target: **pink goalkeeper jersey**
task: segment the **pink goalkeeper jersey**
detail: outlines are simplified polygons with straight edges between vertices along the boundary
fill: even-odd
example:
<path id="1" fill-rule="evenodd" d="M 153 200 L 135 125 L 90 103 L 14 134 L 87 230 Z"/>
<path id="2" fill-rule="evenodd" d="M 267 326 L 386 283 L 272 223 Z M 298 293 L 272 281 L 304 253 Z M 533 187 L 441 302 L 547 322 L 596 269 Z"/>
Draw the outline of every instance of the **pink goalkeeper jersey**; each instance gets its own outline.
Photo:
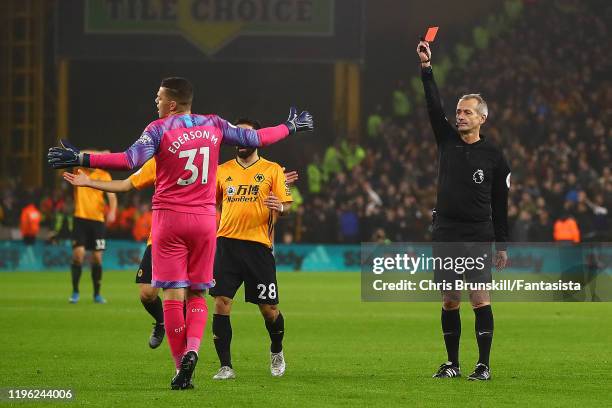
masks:
<path id="1" fill-rule="evenodd" d="M 220 145 L 225 144 L 253 147 L 264 146 L 280 140 L 289 134 L 289 129 L 284 125 L 256 130 L 237 127 L 216 115 L 181 114 L 169 116 L 150 123 L 136 142 L 123 153 L 95 154 L 90 155 L 90 166 L 96 168 L 119 169 L 131 169 L 141 166 L 155 154 L 156 160 L 156 186 L 153 198 L 153 209 L 167 209 L 182 212 L 215 215 L 216 177 Z"/>
<path id="2" fill-rule="evenodd" d="M 220 128 L 214 125 L 213 120 L 207 120 L 202 117 L 191 118 L 192 122 L 188 127 L 170 127 L 163 133 L 156 156 L 156 161 L 161 164 L 156 167 L 156 187 L 153 199 L 153 209 L 167 209 L 182 212 L 215 215 L 216 176 L 220 145 L 223 138 L 223 134 Z"/>

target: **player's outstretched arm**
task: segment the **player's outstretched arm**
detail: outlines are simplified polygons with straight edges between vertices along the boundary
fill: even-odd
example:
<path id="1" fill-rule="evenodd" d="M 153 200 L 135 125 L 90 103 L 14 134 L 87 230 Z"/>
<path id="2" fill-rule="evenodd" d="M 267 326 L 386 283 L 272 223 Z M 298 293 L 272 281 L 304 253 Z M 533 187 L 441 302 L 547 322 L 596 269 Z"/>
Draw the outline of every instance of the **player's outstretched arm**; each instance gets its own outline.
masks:
<path id="1" fill-rule="evenodd" d="M 282 124 L 277 126 L 264 128 L 256 130 L 243 128 L 235 126 L 223 119 L 219 118 L 219 125 L 224 135 L 223 144 L 251 147 L 259 147 L 271 145 L 285 138 L 292 133 L 314 130 L 314 123 L 312 115 L 307 111 L 303 111 L 298 114 L 296 107 L 291 107 L 288 119 Z"/>
<path id="2" fill-rule="evenodd" d="M 48 164 L 55 169 L 59 169 L 82 166 L 82 161 L 83 153 L 81 153 L 79 149 L 72 145 L 67 140 L 61 139 L 59 147 L 55 146 L 50 148 L 47 155 Z"/>
<path id="3" fill-rule="evenodd" d="M 141 166 L 146 162 L 153 157 L 158 148 L 163 132 L 160 126 L 155 122 L 151 122 L 145 129 L 138 140 L 131 145 L 126 151 L 118 153 L 104 153 L 96 154 L 84 153 L 64 139 L 60 141 L 61 147 L 51 147 L 48 152 L 47 156 L 49 165 L 55 169 L 59 169 L 78 166 L 92 168 L 99 168 L 113 170 L 130 170 Z"/>
<path id="4" fill-rule="evenodd" d="M 63 173 L 63 178 L 68 182 L 74 186 L 81 187 L 88 187 L 107 192 L 112 193 L 126 192 L 132 190 L 134 187 L 129 179 L 104 181 L 102 180 L 93 180 L 82 171 L 83 170 L 78 169 L 77 174 L 66 172 Z"/>
<path id="5" fill-rule="evenodd" d="M 456 134 L 456 132 L 446 117 L 443 108 L 438 88 L 435 82 L 431 65 L 431 50 L 428 42 L 424 41 L 420 41 L 417 47 L 417 53 L 419 57 L 421 68 L 421 76 L 425 93 L 427 108 L 431 123 L 437 143 L 439 144 L 450 135 Z"/>

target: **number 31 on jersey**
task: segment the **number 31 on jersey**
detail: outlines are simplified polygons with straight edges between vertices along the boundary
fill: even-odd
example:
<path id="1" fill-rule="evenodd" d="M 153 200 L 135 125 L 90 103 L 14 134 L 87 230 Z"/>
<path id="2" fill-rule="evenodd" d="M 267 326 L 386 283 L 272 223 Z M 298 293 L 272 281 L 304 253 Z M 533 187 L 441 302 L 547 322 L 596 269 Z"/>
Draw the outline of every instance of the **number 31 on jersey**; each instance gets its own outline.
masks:
<path id="1" fill-rule="evenodd" d="M 177 185 L 186 186 L 193 184 L 198 178 L 200 172 L 198 168 L 194 163 L 195 158 L 198 153 L 203 156 L 202 163 L 202 169 L 201 184 L 207 184 L 209 163 L 210 147 L 201 147 L 198 149 L 191 149 L 182 151 L 178 154 L 180 158 L 187 158 L 187 162 L 184 168 L 184 170 L 191 172 L 191 176 L 187 179 L 179 178 L 177 181 Z"/>

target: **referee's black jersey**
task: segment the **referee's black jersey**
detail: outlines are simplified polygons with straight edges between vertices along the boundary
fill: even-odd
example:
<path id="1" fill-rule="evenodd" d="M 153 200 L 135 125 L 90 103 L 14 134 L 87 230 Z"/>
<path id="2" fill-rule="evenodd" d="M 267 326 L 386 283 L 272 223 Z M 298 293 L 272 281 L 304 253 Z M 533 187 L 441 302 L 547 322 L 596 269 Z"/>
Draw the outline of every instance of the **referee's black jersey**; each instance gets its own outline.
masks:
<path id="1" fill-rule="evenodd" d="M 443 218 L 459 222 L 480 222 L 492 220 L 496 242 L 506 242 L 508 233 L 508 193 L 510 185 L 510 169 L 502 151 L 481 135 L 481 139 L 473 144 L 464 143 L 457 129 L 449 123 L 444 112 L 431 66 L 421 70 L 429 116 L 438 147 L 439 157 L 438 183 L 436 213 Z"/>

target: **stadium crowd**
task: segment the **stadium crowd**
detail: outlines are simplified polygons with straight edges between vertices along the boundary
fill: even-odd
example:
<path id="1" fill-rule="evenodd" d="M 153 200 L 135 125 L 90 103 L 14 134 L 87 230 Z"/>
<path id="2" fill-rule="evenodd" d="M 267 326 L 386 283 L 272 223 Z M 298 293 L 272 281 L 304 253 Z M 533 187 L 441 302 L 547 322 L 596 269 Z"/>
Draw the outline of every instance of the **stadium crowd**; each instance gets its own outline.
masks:
<path id="1" fill-rule="evenodd" d="M 575 225 L 573 234 L 580 240 L 612 240 L 612 125 L 611 43 L 610 28 L 606 23 L 612 16 L 612 5 L 605 2 L 549 1 L 525 1 L 522 18 L 516 20 L 511 30 L 491 40 L 485 50 L 475 52 L 464 66 L 452 68 L 446 76 L 441 92 L 449 119 L 453 117 L 454 102 L 463 94 L 479 91 L 488 102 L 490 115 L 482 133 L 503 147 L 512 170 L 509 212 L 511 240 L 516 241 L 552 241 L 559 238 L 558 229 L 566 227 L 569 219 Z M 298 184 L 302 197 L 292 216 L 282 218 L 277 227 L 276 242 L 357 243 L 363 241 L 424 241 L 430 238 L 431 211 L 435 204 L 437 169 L 436 147 L 422 96 L 402 86 L 394 90 L 389 104 L 382 103 L 368 118 L 363 138 L 340 137 L 307 167 Z M 41 225 L 48 230 L 48 239 L 69 237 L 72 215 L 72 190 L 65 185 L 53 190 L 19 192 L 14 185 L 3 189 L 0 204 L 0 224 L 6 227 L 18 227 L 22 209 L 34 202 L 41 214 Z M 121 194 L 116 223 L 109 226 L 109 237 L 145 240 L 151 220 L 149 197 L 138 193 Z M 598 7 L 597 11 L 583 12 L 585 7 Z"/>

